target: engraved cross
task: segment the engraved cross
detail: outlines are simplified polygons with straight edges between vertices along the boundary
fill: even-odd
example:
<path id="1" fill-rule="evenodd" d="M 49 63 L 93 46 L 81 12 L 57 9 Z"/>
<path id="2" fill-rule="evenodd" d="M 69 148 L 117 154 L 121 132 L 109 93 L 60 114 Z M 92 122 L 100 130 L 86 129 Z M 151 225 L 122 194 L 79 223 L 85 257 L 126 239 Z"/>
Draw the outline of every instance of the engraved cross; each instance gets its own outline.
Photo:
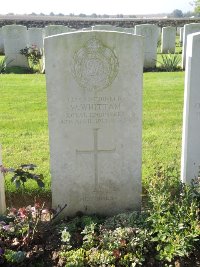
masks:
<path id="1" fill-rule="evenodd" d="M 93 130 L 94 144 L 94 148 L 91 150 L 76 150 L 76 153 L 81 154 L 93 154 L 94 156 L 94 170 L 95 184 L 95 188 L 96 190 L 99 182 L 98 161 L 98 154 L 101 153 L 111 153 L 115 152 L 116 148 L 112 149 L 99 149 L 98 146 L 98 132 L 99 128 L 94 128 Z"/>

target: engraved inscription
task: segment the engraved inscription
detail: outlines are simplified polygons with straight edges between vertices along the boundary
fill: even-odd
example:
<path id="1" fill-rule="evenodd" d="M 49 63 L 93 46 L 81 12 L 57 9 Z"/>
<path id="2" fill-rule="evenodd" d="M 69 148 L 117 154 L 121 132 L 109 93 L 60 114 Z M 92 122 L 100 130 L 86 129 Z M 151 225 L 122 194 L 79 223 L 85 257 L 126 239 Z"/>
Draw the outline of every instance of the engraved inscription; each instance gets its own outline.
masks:
<path id="1" fill-rule="evenodd" d="M 134 120 L 137 124 L 138 118 L 135 111 L 131 114 L 123 112 L 126 104 L 124 98 L 120 96 L 100 96 L 98 97 L 68 97 L 66 100 L 66 111 L 63 117 L 61 123 L 73 126 L 80 125 L 94 125 L 94 128 L 97 123 L 99 128 L 99 124 L 107 124 L 119 122 L 123 123 L 128 122 Z M 136 111 L 137 109 L 137 103 L 133 103 Z"/>
<path id="2" fill-rule="evenodd" d="M 116 149 L 117 148 L 111 149 L 99 149 L 98 146 L 98 128 L 94 128 L 96 129 L 93 129 L 94 147 L 92 150 L 76 150 L 76 153 L 81 154 L 93 154 L 94 156 L 94 172 L 95 186 L 95 190 L 99 189 L 98 188 L 99 183 L 99 179 L 98 174 L 99 174 L 98 167 L 98 154 L 101 153 L 114 153 Z"/>
<path id="3" fill-rule="evenodd" d="M 72 67 L 72 71 L 73 75 L 79 86 L 85 89 L 92 90 L 96 91 L 104 89 L 111 85 L 118 73 L 118 66 L 119 68 L 118 60 L 114 53 L 110 48 L 106 47 L 96 38 L 91 38 L 86 44 L 86 45 L 76 52 L 73 59 Z"/>

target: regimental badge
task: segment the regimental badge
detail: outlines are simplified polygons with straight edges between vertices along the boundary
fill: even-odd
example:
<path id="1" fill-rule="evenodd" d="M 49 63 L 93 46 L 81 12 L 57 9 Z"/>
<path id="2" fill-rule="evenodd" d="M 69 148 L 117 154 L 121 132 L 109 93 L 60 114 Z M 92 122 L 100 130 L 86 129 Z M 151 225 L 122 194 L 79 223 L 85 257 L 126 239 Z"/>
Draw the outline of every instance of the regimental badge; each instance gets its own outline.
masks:
<path id="1" fill-rule="evenodd" d="M 84 47 L 81 48 L 74 54 L 72 66 L 72 72 L 75 79 L 79 86 L 84 89 L 96 91 L 104 89 L 110 86 L 116 77 L 118 73 L 119 65 L 118 60 L 114 52 L 109 48 L 103 45 L 99 40 L 95 38 L 90 38 L 87 42 Z"/>

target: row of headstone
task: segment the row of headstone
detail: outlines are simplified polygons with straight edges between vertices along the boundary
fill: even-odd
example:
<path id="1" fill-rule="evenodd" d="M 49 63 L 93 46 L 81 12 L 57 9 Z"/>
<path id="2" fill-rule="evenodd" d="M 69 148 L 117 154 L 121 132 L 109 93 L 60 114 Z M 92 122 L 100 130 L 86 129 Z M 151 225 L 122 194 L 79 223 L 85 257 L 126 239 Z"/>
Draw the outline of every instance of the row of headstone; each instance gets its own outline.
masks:
<path id="1" fill-rule="evenodd" d="M 0 51 L 4 52 L 6 57 L 7 64 L 9 64 L 9 66 L 13 66 L 28 67 L 28 63 L 27 58 L 23 55 L 21 55 L 19 51 L 24 48 L 28 46 L 36 45 L 38 49 L 43 49 L 44 36 L 45 37 L 75 30 L 65 26 L 59 25 L 51 25 L 47 26 L 43 29 L 44 28 L 30 28 L 27 30 L 26 26 L 16 25 L 7 25 L 3 26 L 0 32 Z"/>
<path id="2" fill-rule="evenodd" d="M 60 205 L 68 204 L 65 214 L 74 215 L 78 212 L 110 215 L 130 210 L 140 210 L 141 200 L 142 110 L 142 78 L 145 43 L 145 39 L 141 36 L 114 31 L 101 31 L 92 30 L 92 31 L 63 34 L 45 38 L 46 76 L 48 107 L 52 187 L 52 195 L 53 207 Z M 199 90 L 200 78 L 200 32 L 188 36 L 187 41 L 184 115 L 183 128 L 183 145 L 181 175 L 183 181 L 188 183 L 199 176 L 200 164 L 200 143 L 199 139 L 200 103 L 200 94 Z M 3 177 L 0 172 L 0 212 L 5 211 L 5 194 Z M 1 150 L 0 151 L 0 165 L 2 165 Z"/>
<path id="3" fill-rule="evenodd" d="M 3 27 L 2 31 L 3 31 L 5 45 L 5 54 L 8 62 L 10 62 L 10 66 L 18 66 L 27 67 L 27 59 L 23 56 L 19 54 L 19 50 L 24 48 L 27 46 L 36 45 L 39 49 L 43 49 L 43 41 L 44 37 L 55 35 L 68 32 L 75 31 L 75 29 L 70 28 L 66 26 L 60 25 L 50 25 L 43 28 L 30 28 L 27 30 L 25 26 L 15 25 L 9 25 Z M 150 68 L 155 67 L 156 63 L 157 45 L 160 35 L 161 28 L 151 24 L 143 24 L 141 25 L 136 25 L 135 28 L 125 28 L 117 27 L 110 25 L 99 25 L 93 26 L 89 28 L 84 28 L 83 31 L 94 30 L 104 30 L 111 31 L 124 32 L 138 35 L 142 35 L 145 39 L 145 45 L 144 68 Z M 174 52 L 174 48 L 172 48 L 172 42 L 174 45 L 174 32 L 175 28 L 172 30 L 171 37 L 168 29 L 163 28 L 162 39 L 163 40 L 162 51 L 169 51 Z M 1 31 L 0 34 L 0 45 L 2 40 L 1 35 Z M 170 36 L 171 44 L 168 40 L 169 40 L 168 36 Z"/>

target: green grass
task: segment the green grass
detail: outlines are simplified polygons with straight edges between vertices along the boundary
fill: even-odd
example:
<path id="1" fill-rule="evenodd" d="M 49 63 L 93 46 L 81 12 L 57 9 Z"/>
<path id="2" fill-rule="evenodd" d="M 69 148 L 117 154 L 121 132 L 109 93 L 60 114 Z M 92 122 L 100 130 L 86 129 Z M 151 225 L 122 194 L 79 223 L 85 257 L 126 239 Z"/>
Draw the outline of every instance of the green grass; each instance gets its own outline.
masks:
<path id="1" fill-rule="evenodd" d="M 184 76 L 183 72 L 163 72 L 159 73 L 145 73 L 144 76 L 143 103 L 143 182 L 147 184 L 148 176 L 152 175 L 153 169 L 157 164 L 170 165 L 174 163 L 180 168 L 181 141 L 183 102 Z"/>
<path id="2" fill-rule="evenodd" d="M 37 173 L 43 173 L 45 177 L 46 193 L 50 192 L 49 152 L 48 133 L 47 110 L 45 82 L 45 76 L 38 74 L 6 74 L 0 76 L 0 94 L 1 98 L 0 105 L 0 142 L 3 148 L 3 162 L 6 167 L 16 167 L 23 163 L 35 163 L 38 167 Z M 179 169 L 180 165 L 181 141 L 182 116 L 183 106 L 183 92 L 184 72 L 164 73 L 156 73 L 144 73 L 143 106 L 143 178 L 144 184 L 147 184 L 148 178 L 153 172 L 153 168 L 157 163 L 161 163 L 165 165 L 171 164 L 175 160 Z M 10 192 L 15 191 L 15 187 L 10 183 L 10 179 L 6 179 L 6 190 Z M 28 187 L 28 191 L 33 192 L 38 186 L 29 183 Z"/>

